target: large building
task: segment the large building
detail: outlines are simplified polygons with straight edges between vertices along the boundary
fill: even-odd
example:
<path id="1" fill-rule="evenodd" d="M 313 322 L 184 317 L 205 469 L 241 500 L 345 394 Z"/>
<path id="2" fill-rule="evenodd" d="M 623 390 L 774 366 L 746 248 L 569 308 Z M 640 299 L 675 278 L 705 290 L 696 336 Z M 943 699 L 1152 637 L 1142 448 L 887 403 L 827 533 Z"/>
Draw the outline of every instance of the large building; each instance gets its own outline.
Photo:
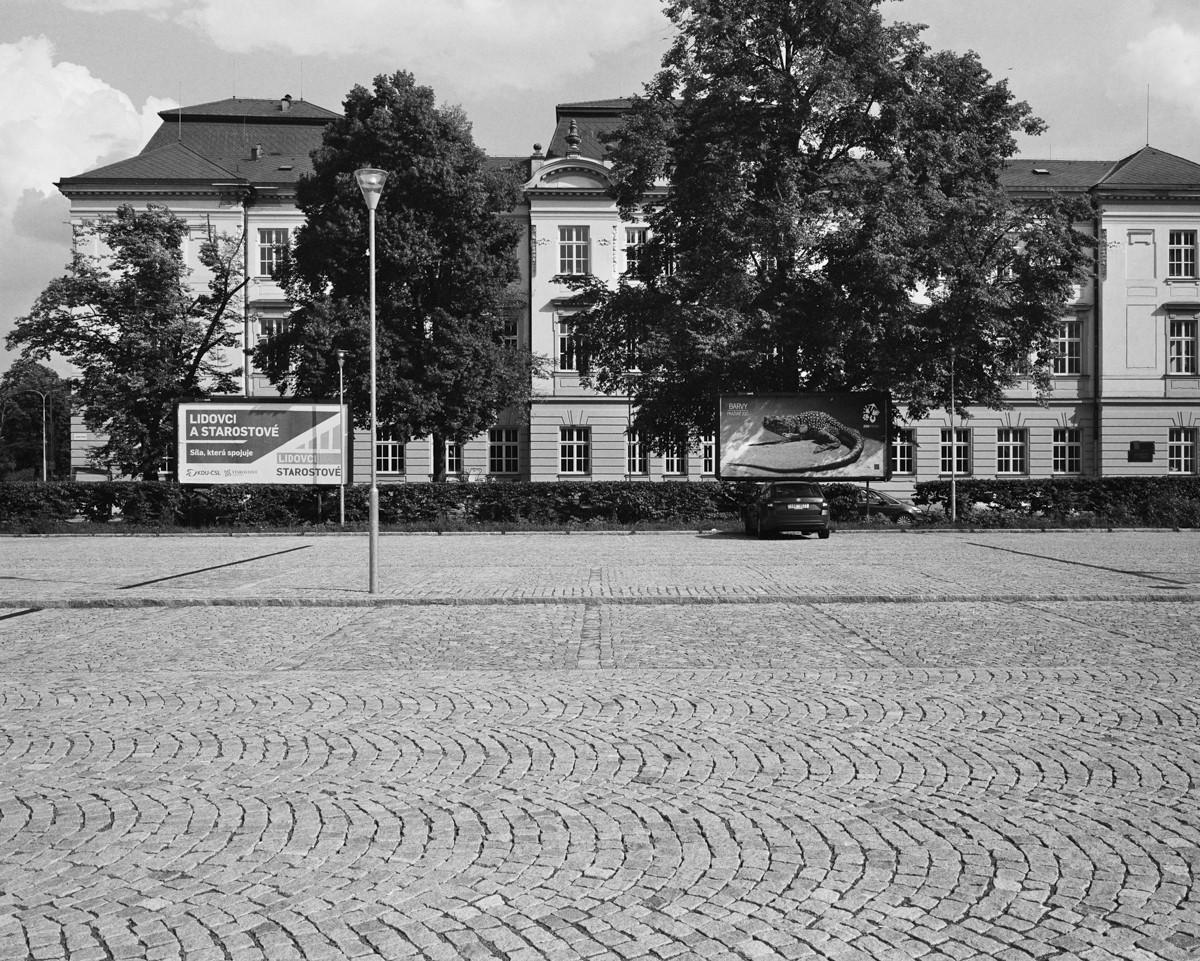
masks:
<path id="1" fill-rule="evenodd" d="M 1097 200 L 1097 271 L 1078 291 L 1061 322 L 1053 390 L 1041 399 L 1027 383 L 1010 390 L 1007 410 L 972 409 L 954 430 L 944 414 L 901 426 L 893 447 L 893 489 L 903 492 L 916 482 L 945 476 L 1022 477 L 1195 473 L 1200 404 L 1197 337 L 1200 302 L 1197 245 L 1200 228 L 1200 165 L 1148 147 L 1118 161 L 1013 160 L 1003 176 L 1007 188 L 1020 197 L 1052 192 L 1089 194 Z M 520 347 L 551 358 L 552 371 L 536 383 L 529 411 L 507 411 L 490 431 L 462 445 L 449 445 L 447 465 L 454 474 L 469 479 L 685 480 L 715 476 L 715 445 L 656 457 L 631 432 L 634 412 L 625 398 L 604 396 L 583 386 L 565 275 L 588 274 L 611 283 L 628 270 L 646 236 L 646 225 L 622 221 L 608 192 L 612 179 L 602 135 L 620 122 L 627 100 L 560 104 L 550 145 L 521 158 L 494 158 L 517 167 L 526 179 L 522 202 L 509 214 L 522 222 L 520 303 L 507 335 Z M 252 346 L 287 322 L 288 306 L 270 276 L 279 249 L 302 219 L 294 204 L 294 187 L 333 112 L 285 97 L 280 100 L 230 100 L 162 113 L 163 125 L 137 157 L 59 182 L 77 221 L 115 210 L 122 203 L 163 203 L 192 224 L 197 235 L 211 228 L 248 237 L 243 346 Z M 382 482 L 428 482 L 433 462 L 429 439 L 381 438 L 375 453 Z M 354 475 L 364 479 L 372 456 L 365 433 L 354 436 Z M 275 392 L 251 368 L 243 384 L 248 397 Z M 94 438 L 83 435 L 72 454 L 79 465 Z"/>

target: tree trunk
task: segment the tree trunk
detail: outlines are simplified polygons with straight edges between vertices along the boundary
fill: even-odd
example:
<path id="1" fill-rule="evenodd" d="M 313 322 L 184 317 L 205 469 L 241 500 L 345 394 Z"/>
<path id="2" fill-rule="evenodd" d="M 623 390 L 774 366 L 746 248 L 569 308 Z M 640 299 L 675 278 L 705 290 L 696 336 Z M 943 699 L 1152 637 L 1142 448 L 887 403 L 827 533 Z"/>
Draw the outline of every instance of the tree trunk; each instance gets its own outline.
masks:
<path id="1" fill-rule="evenodd" d="M 443 483 L 447 481 L 446 468 L 446 462 L 445 437 L 439 433 L 434 433 L 432 438 L 433 456 L 432 470 L 434 482 Z"/>

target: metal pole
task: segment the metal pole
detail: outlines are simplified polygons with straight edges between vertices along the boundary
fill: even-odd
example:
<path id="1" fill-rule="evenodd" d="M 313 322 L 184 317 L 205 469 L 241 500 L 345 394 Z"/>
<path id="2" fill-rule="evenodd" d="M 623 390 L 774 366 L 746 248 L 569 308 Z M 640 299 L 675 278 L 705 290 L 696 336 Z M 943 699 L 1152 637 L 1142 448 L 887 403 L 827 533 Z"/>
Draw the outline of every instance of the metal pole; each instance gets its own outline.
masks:
<path id="1" fill-rule="evenodd" d="M 956 523 L 957 517 L 956 507 L 957 503 L 956 482 L 957 450 L 957 438 L 955 408 L 955 350 L 952 346 L 951 351 L 950 382 L 950 407 L 951 441 L 951 519 L 952 523 Z"/>
<path id="2" fill-rule="evenodd" d="M 346 452 L 348 434 L 348 424 L 343 422 L 341 442 L 342 450 L 342 474 L 339 486 L 339 526 L 344 527 L 345 522 L 344 499 L 345 484 Z M 344 403 L 343 376 L 344 358 L 345 352 L 339 349 L 338 354 L 339 378 L 339 405 L 341 409 L 341 417 L 345 416 Z"/>
<path id="3" fill-rule="evenodd" d="M 41 394 L 42 398 L 42 465 L 43 483 L 48 482 L 47 457 L 47 412 L 48 394 Z"/>
<path id="4" fill-rule="evenodd" d="M 371 486 L 369 496 L 369 593 L 378 594 L 378 544 L 379 526 L 376 447 L 377 441 L 376 412 L 377 399 L 376 364 L 376 295 L 375 272 L 375 208 L 369 207 L 370 312 L 370 445 L 369 449 Z"/>

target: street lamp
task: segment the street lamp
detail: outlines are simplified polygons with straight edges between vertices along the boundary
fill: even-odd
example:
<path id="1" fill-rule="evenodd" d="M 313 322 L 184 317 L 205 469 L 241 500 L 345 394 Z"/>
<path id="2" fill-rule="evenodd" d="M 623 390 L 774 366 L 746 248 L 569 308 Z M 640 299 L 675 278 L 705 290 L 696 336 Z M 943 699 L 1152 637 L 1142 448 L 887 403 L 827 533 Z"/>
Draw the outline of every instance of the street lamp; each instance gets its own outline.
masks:
<path id="1" fill-rule="evenodd" d="M 339 486 L 339 523 L 343 528 L 345 523 L 344 504 L 346 453 L 347 423 L 342 424 L 342 474 Z M 339 373 L 339 405 L 341 409 L 341 416 L 345 417 L 343 381 L 343 372 L 346 350 L 340 349 L 336 351 Z"/>
<path id="2" fill-rule="evenodd" d="M 47 407 L 49 403 L 49 394 L 40 390 L 32 388 L 23 388 L 14 393 L 34 393 L 40 395 L 42 402 L 42 480 L 44 484 L 48 479 L 47 464 Z"/>
<path id="3" fill-rule="evenodd" d="M 369 256 L 370 282 L 369 286 L 370 336 L 370 470 L 371 483 L 369 495 L 369 593 L 378 594 L 378 541 L 379 527 L 376 448 L 377 438 L 376 414 L 377 400 L 376 352 L 375 220 L 377 207 L 388 172 L 370 167 L 356 170 L 355 177 L 369 211 Z"/>

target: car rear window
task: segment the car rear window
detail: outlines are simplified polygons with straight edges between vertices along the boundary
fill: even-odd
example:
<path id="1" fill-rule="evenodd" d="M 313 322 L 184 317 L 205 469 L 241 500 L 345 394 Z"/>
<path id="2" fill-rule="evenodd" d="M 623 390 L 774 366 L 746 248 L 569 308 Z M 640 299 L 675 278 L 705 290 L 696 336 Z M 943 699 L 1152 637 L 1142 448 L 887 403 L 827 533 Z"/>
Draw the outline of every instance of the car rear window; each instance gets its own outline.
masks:
<path id="1" fill-rule="evenodd" d="M 773 492 L 774 496 L 785 497 L 806 497 L 819 498 L 823 496 L 821 490 L 818 485 L 811 483 L 784 483 L 775 485 Z"/>

